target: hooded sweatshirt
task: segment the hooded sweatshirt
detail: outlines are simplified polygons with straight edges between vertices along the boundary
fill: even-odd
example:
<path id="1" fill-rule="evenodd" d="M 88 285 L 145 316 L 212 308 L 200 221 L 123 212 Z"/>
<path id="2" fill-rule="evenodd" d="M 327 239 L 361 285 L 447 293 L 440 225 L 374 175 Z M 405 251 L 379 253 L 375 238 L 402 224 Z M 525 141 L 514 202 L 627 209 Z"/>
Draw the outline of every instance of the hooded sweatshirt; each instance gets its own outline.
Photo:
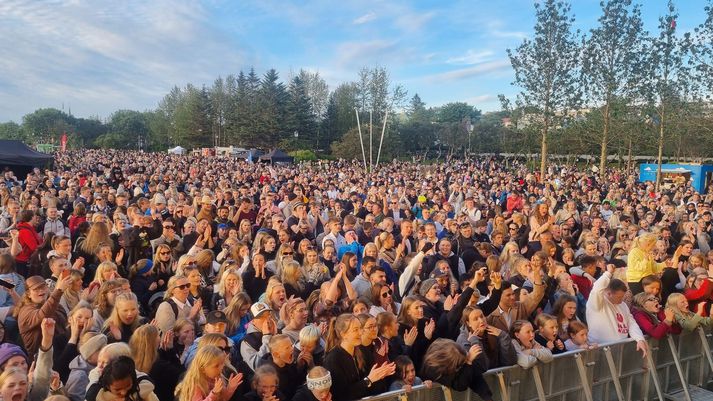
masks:
<path id="1" fill-rule="evenodd" d="M 71 370 L 65 388 L 67 394 L 71 401 L 83 401 L 85 398 L 87 388 L 89 384 L 89 377 L 90 371 L 96 367 L 96 366 L 90 364 L 80 355 L 79 355 L 70 362 L 69 367 Z"/>

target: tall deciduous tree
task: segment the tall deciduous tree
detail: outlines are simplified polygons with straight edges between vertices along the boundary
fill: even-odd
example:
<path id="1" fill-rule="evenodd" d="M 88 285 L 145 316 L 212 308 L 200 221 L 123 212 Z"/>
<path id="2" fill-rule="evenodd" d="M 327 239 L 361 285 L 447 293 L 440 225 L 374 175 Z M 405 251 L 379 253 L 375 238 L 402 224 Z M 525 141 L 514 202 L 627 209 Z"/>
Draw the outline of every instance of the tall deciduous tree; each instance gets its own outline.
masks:
<path id="1" fill-rule="evenodd" d="M 646 36 L 643 27 L 639 5 L 632 5 L 632 0 L 609 0 L 601 2 L 602 14 L 598 20 L 599 26 L 591 30 L 590 36 L 585 39 L 582 61 L 582 75 L 588 100 L 594 103 L 593 106 L 602 108 L 601 115 L 603 123 L 600 134 L 600 177 L 606 176 L 607 151 L 612 125 L 612 110 L 614 101 L 618 101 L 620 106 L 633 98 L 641 81 L 644 67 L 642 63 L 644 40 Z"/>
<path id="2" fill-rule="evenodd" d="M 661 169 L 664 144 L 668 121 L 673 114 L 673 104 L 684 104 L 691 92 L 690 70 L 686 61 L 687 50 L 683 38 L 676 35 L 676 21 L 679 16 L 673 3 L 669 0 L 667 14 L 659 18 L 658 36 L 650 38 L 644 64 L 647 68 L 646 80 L 642 86 L 642 90 L 654 110 L 652 120 L 658 128 L 658 163 L 656 184 L 657 190 L 661 181 Z"/>
<path id="3" fill-rule="evenodd" d="M 578 77 L 580 49 L 577 38 L 579 32 L 572 32 L 573 17 L 568 3 L 555 0 L 546 0 L 540 3 L 535 3 L 536 19 L 534 38 L 525 40 L 514 50 L 508 49 L 508 54 L 515 73 L 515 80 L 513 84 L 521 88 L 518 99 L 522 106 L 530 106 L 538 110 L 541 135 L 541 164 L 540 169 L 541 177 L 545 177 L 548 150 L 547 143 L 549 132 L 568 111 L 576 107 L 580 99 L 580 92 L 578 86 Z"/>
<path id="4" fill-rule="evenodd" d="M 708 5 L 704 8 L 706 17 L 705 21 L 695 28 L 693 33 L 686 33 L 684 42 L 691 55 L 689 63 L 692 67 L 692 73 L 695 79 L 693 81 L 697 86 L 700 93 L 709 98 L 713 92 L 713 1 L 709 0 Z"/>

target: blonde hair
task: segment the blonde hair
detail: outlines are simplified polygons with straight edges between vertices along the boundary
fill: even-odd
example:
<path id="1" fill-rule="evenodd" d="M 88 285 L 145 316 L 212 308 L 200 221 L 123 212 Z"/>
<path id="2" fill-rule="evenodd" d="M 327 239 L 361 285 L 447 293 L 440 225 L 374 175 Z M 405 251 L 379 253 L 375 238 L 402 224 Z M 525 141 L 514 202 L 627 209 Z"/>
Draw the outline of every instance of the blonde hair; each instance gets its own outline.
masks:
<path id="1" fill-rule="evenodd" d="M 103 327 L 105 330 L 110 328 L 112 324 L 117 327 L 122 327 L 122 323 L 119 315 L 119 308 L 118 306 L 120 302 L 133 302 L 136 306 L 138 312 L 139 306 L 137 296 L 132 292 L 125 292 L 116 296 L 114 306 L 111 313 L 105 322 Z M 134 321 L 131 325 L 131 332 L 135 331 L 140 325 L 141 318 L 138 314 Z"/>
<path id="2" fill-rule="evenodd" d="M 79 245 L 79 249 L 90 255 L 94 255 L 101 245 L 107 245 L 111 246 L 113 242 L 110 236 L 110 232 L 107 225 L 102 222 L 93 222 L 84 241 Z"/>
<path id="3" fill-rule="evenodd" d="M 668 296 L 666 303 L 666 308 L 671 308 L 674 312 L 679 313 L 685 315 L 691 313 L 691 311 L 683 311 L 679 309 L 677 305 L 679 301 L 683 298 L 685 299 L 685 295 L 681 293 L 673 293 Z"/>
<path id="4" fill-rule="evenodd" d="M 190 364 L 187 371 L 184 376 L 182 381 L 178 384 L 175 390 L 175 394 L 177 401 L 192 401 L 196 392 L 199 391 L 203 397 L 208 395 L 210 385 L 209 380 L 204 373 L 205 367 L 216 361 L 225 362 L 225 355 L 223 351 L 214 345 L 208 345 L 203 347 L 198 348 L 196 355 Z"/>
<path id="5" fill-rule="evenodd" d="M 164 301 L 168 300 L 173 297 L 173 296 L 172 292 L 177 288 L 177 284 L 175 283 L 181 279 L 187 279 L 187 277 L 182 275 L 176 275 L 172 276 L 169 280 L 167 284 L 167 289 L 164 294 Z"/>
<path id="6" fill-rule="evenodd" d="M 265 293 L 265 301 L 269 306 L 275 310 L 275 305 L 272 305 L 272 301 L 271 299 L 275 288 L 280 287 L 284 288 L 284 286 L 278 277 L 272 276 L 268 281 L 267 287 Z"/>
<path id="7" fill-rule="evenodd" d="M 300 278 L 303 278 L 302 269 L 297 261 L 291 260 L 293 261 L 288 262 L 283 265 L 281 277 L 283 283 L 288 284 L 300 291 L 304 288 Z M 305 265 L 307 263 L 305 257 Z"/>
<path id="8" fill-rule="evenodd" d="M 0 375 L 0 389 L 10 377 L 15 375 L 19 375 L 23 376 L 28 383 L 27 389 L 28 393 L 24 395 L 26 400 L 29 393 L 30 386 L 29 383 L 28 373 L 21 369 L 17 367 L 12 367 L 3 371 Z"/>
<path id="9" fill-rule="evenodd" d="M 639 248 L 643 249 L 652 248 L 655 244 L 659 237 L 655 234 L 650 233 L 646 233 L 638 236 L 634 239 L 632 244 L 632 248 Z"/>
<path id="10" fill-rule="evenodd" d="M 143 372 L 149 372 L 158 356 L 159 332 L 155 326 L 148 324 L 144 324 L 135 330 L 129 341 L 129 346 L 131 350 L 131 356 L 136 365 L 136 370 Z"/>
<path id="11" fill-rule="evenodd" d="M 243 285 L 241 276 L 238 274 L 237 270 L 231 268 L 224 271 L 220 277 L 220 280 L 217 286 L 217 291 L 220 296 L 225 297 L 225 285 L 226 280 L 229 275 L 234 275 L 238 280 L 238 292 L 243 291 Z"/>
<path id="12" fill-rule="evenodd" d="M 319 328 L 313 324 L 309 324 L 301 329 L 298 336 L 300 345 L 308 343 L 317 343 L 320 341 L 321 335 Z"/>
<path id="13" fill-rule="evenodd" d="M 110 270 L 117 271 L 117 266 L 114 262 L 108 261 L 100 263 L 97 267 L 93 281 L 99 283 L 100 285 L 107 281 L 103 276 L 106 271 Z"/>

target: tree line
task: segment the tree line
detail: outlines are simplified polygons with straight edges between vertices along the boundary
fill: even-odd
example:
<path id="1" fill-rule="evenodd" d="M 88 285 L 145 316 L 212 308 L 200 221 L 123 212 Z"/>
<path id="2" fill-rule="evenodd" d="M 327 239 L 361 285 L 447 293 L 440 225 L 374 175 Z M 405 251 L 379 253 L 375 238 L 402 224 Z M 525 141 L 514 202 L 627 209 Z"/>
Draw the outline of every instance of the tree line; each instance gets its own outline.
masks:
<path id="1" fill-rule="evenodd" d="M 603 0 L 597 25 L 587 32 L 574 29 L 575 19 L 568 1 L 548 0 L 535 3 L 536 22 L 533 35 L 508 53 L 515 75 L 513 83 L 519 90 L 512 100 L 500 95 L 502 110 L 483 114 L 476 106 L 458 101 L 435 107 L 427 105 L 417 93 L 410 96 L 404 87 L 393 82 L 386 67 L 363 67 L 353 81 L 330 88 L 319 73 L 302 70 L 283 81 L 273 68 L 261 74 L 252 69 L 215 80 L 212 85 L 175 87 L 151 111 L 117 110 L 108 119 L 78 118 L 57 109 L 40 109 L 23 117 L 21 124 L 11 122 L 0 125 L 0 137 L 21 139 L 31 143 L 57 143 L 62 132 L 68 132 L 71 146 L 164 150 L 177 145 L 189 148 L 231 145 L 248 148 L 310 150 L 320 154 L 359 159 L 362 155 L 356 114 L 361 122 L 366 157 L 377 152 L 384 120 L 388 112 L 381 159 L 416 156 L 430 158 L 471 153 L 539 153 L 543 172 L 550 148 L 559 154 L 598 154 L 603 173 L 608 155 L 617 154 L 620 159 L 639 154 L 689 158 L 713 155 L 713 122 L 709 100 L 713 87 L 713 7 L 706 5 L 702 20 L 691 32 L 678 32 L 676 6 L 671 0 L 654 33 L 644 30 L 641 18 L 641 5 L 631 0 Z"/>

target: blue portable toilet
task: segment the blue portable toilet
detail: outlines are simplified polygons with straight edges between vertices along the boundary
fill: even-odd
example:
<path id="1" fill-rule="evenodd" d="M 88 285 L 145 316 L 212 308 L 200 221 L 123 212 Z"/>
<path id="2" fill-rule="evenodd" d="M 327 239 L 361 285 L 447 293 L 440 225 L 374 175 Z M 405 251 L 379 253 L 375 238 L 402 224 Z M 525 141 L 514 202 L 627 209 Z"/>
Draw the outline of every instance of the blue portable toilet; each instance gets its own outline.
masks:
<path id="1" fill-rule="evenodd" d="M 691 186 L 699 193 L 703 193 L 708 186 L 713 182 L 713 165 L 691 164 L 662 164 L 662 185 L 664 186 L 683 181 L 690 182 Z M 646 163 L 640 165 L 639 183 L 647 181 L 655 182 L 657 173 L 658 165 L 655 163 Z"/>

